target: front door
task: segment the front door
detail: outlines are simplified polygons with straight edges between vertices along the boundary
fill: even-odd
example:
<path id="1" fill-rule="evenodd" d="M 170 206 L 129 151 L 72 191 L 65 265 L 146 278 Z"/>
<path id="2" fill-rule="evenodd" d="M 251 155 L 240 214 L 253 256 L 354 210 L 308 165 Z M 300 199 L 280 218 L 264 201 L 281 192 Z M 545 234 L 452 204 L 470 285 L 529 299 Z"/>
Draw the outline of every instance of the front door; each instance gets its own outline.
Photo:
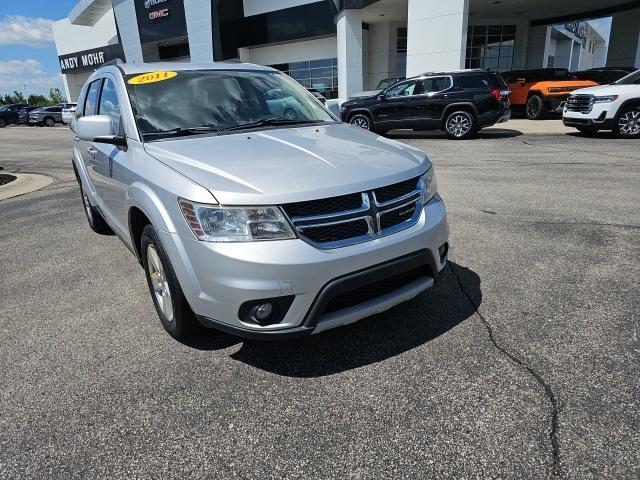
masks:
<path id="1" fill-rule="evenodd" d="M 384 92 L 384 97 L 372 110 L 375 124 L 389 128 L 413 128 L 415 121 L 412 111 L 414 107 L 414 94 L 417 84 L 417 80 L 410 80 L 395 85 Z"/>

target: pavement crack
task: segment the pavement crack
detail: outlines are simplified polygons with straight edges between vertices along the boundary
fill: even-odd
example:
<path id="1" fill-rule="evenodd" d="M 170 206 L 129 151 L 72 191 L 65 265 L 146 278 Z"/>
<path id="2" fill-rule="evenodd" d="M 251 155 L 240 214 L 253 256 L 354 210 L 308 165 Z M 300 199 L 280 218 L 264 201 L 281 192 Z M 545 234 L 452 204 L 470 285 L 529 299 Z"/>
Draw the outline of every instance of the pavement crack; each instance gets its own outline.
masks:
<path id="1" fill-rule="evenodd" d="M 495 349 L 514 363 L 528 372 L 543 389 L 548 400 L 551 406 L 551 423 L 549 437 L 551 446 L 552 462 L 550 472 L 552 477 L 557 478 L 561 476 L 558 429 L 559 403 L 552 388 L 542 376 L 516 353 L 512 352 L 509 348 L 501 343 L 497 338 L 493 327 L 480 310 L 480 306 L 473 298 L 466 289 L 464 283 L 450 260 L 448 264 L 451 272 L 454 276 L 462 293 L 473 309 L 475 313 L 482 322 Z"/>

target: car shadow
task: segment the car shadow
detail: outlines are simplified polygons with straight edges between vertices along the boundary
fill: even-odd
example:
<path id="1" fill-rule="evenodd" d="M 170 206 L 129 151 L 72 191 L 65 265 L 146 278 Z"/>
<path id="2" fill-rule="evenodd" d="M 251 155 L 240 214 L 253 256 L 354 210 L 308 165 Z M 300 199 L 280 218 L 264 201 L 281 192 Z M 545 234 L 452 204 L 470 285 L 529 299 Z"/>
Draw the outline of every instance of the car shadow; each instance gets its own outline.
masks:
<path id="1" fill-rule="evenodd" d="M 569 136 L 581 138 L 609 139 L 616 139 L 615 135 L 610 131 L 599 131 L 591 133 L 585 133 L 577 131 L 573 132 L 568 132 L 567 135 Z"/>
<path id="2" fill-rule="evenodd" d="M 477 307 L 482 302 L 481 283 L 479 276 L 470 269 L 451 263 L 442 279 L 435 287 L 413 299 L 388 311 L 346 326 L 301 339 L 282 342 L 259 342 L 245 340 L 239 350 L 230 357 L 256 368 L 282 376 L 306 378 L 326 376 L 379 362 L 415 348 L 444 334 L 473 315 L 475 311 L 469 297 Z M 464 293 L 460 287 L 460 283 L 464 284 Z"/>
<path id="3" fill-rule="evenodd" d="M 388 138 L 400 140 L 415 139 L 448 140 L 450 139 L 444 132 L 439 130 L 427 131 L 397 130 L 393 130 L 383 135 Z M 524 134 L 518 130 L 504 128 L 488 127 L 488 128 L 481 130 L 467 140 L 465 141 L 471 141 L 481 139 L 497 139 L 518 137 Z"/>

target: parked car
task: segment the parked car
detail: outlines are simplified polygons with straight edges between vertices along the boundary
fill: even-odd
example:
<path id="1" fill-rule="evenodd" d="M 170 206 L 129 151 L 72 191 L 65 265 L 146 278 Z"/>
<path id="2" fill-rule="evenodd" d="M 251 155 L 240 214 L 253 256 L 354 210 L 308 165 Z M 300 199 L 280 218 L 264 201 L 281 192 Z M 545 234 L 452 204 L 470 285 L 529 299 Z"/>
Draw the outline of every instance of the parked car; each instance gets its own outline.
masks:
<path id="1" fill-rule="evenodd" d="M 307 88 L 308 91 L 323 104 L 326 104 L 326 97 L 323 95 L 317 90 L 313 88 Z"/>
<path id="2" fill-rule="evenodd" d="M 267 105 L 271 113 L 278 116 L 291 120 L 295 120 L 302 114 L 301 110 L 303 106 L 297 98 L 293 96 L 288 92 L 281 89 L 275 89 L 265 92 L 264 96 Z"/>
<path id="3" fill-rule="evenodd" d="M 162 325 L 175 338 L 182 339 L 202 325 L 253 338 L 290 338 L 315 333 L 359 320 L 404 301 L 431 287 L 442 276 L 448 253 L 448 227 L 445 206 L 437 193 L 433 166 L 423 151 L 395 142 L 381 141 L 375 134 L 340 123 L 321 105 L 313 100 L 300 84 L 273 68 L 245 64 L 214 64 L 194 67 L 184 63 L 165 63 L 157 65 L 133 64 L 105 66 L 92 73 L 83 88 L 72 128 L 76 138 L 72 156 L 87 220 L 96 233 L 114 231 L 143 265 L 149 290 Z M 296 120 L 274 113 L 267 101 L 275 90 L 298 104 Z"/>
<path id="4" fill-rule="evenodd" d="M 21 125 L 25 125 L 29 123 L 29 114 L 30 112 L 35 110 L 41 108 L 40 106 L 27 106 L 22 108 L 21 108 L 18 113 L 18 121 L 17 123 Z"/>
<path id="5" fill-rule="evenodd" d="M 75 103 L 65 103 L 62 107 L 62 122 L 65 124 L 70 124 L 72 119 L 74 118 L 77 106 L 77 104 Z"/>
<path id="6" fill-rule="evenodd" d="M 46 107 L 40 108 L 29 112 L 29 124 L 32 125 L 45 126 L 49 127 L 54 126 L 55 123 L 62 123 L 62 106 L 56 105 L 57 106 Z"/>
<path id="7" fill-rule="evenodd" d="M 578 80 L 589 80 L 601 85 L 611 84 L 629 74 L 625 70 L 602 69 L 590 69 L 585 71 L 571 72 L 571 78 Z"/>
<path id="8" fill-rule="evenodd" d="M 625 138 L 640 138 L 640 69 L 610 85 L 605 85 L 577 90 L 569 96 L 563 112 L 563 123 L 568 126 L 573 127 L 584 133 L 593 133 L 599 130 L 612 130 L 617 136 Z"/>
<path id="9" fill-rule="evenodd" d="M 347 101 L 341 105 L 341 114 L 343 121 L 362 128 L 375 131 L 381 134 L 393 129 L 433 130 L 442 128 L 451 139 L 467 139 L 481 128 L 504 122 L 510 118 L 509 93 L 506 85 L 499 75 L 481 70 L 464 70 L 462 71 L 431 73 L 411 78 L 395 84 L 378 95 Z"/>
<path id="10" fill-rule="evenodd" d="M 24 107 L 28 107 L 28 104 L 8 104 L 0 106 L 0 128 L 4 128 L 8 125 L 18 123 L 19 119 L 19 111 Z"/>
<path id="11" fill-rule="evenodd" d="M 350 95 L 349 99 L 361 98 L 368 97 L 376 95 L 380 93 L 387 88 L 406 78 L 404 77 L 390 77 L 392 78 L 387 78 L 380 81 L 375 89 L 373 90 L 356 92 Z"/>
<path id="12" fill-rule="evenodd" d="M 593 81 L 572 79 L 567 69 L 557 68 L 548 68 L 544 69 L 520 70 L 506 72 L 501 74 L 509 86 L 511 92 L 511 104 L 515 109 L 524 108 L 527 118 L 533 120 L 539 120 L 548 112 L 561 113 L 565 102 L 570 92 L 578 89 L 598 85 Z"/>

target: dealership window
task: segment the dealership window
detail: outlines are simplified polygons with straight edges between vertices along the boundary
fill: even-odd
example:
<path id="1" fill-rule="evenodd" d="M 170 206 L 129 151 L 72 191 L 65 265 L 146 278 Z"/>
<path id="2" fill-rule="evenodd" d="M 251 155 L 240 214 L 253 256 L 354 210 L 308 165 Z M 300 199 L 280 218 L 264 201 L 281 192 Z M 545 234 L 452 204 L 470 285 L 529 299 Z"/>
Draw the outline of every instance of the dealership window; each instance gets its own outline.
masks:
<path id="1" fill-rule="evenodd" d="M 307 88 L 313 88 L 329 99 L 337 98 L 338 92 L 337 58 L 329 58 L 327 59 L 311 60 L 281 64 L 271 66 L 287 74 Z"/>
<path id="2" fill-rule="evenodd" d="M 507 71 L 512 69 L 513 57 L 513 52 L 515 40 L 516 25 L 476 25 L 468 27 L 466 57 L 466 68 L 483 68 L 492 71 Z"/>
<path id="3" fill-rule="evenodd" d="M 396 52 L 394 70 L 394 76 L 399 77 L 404 77 L 406 74 L 407 48 L 407 27 L 397 27 L 396 44 Z"/>

